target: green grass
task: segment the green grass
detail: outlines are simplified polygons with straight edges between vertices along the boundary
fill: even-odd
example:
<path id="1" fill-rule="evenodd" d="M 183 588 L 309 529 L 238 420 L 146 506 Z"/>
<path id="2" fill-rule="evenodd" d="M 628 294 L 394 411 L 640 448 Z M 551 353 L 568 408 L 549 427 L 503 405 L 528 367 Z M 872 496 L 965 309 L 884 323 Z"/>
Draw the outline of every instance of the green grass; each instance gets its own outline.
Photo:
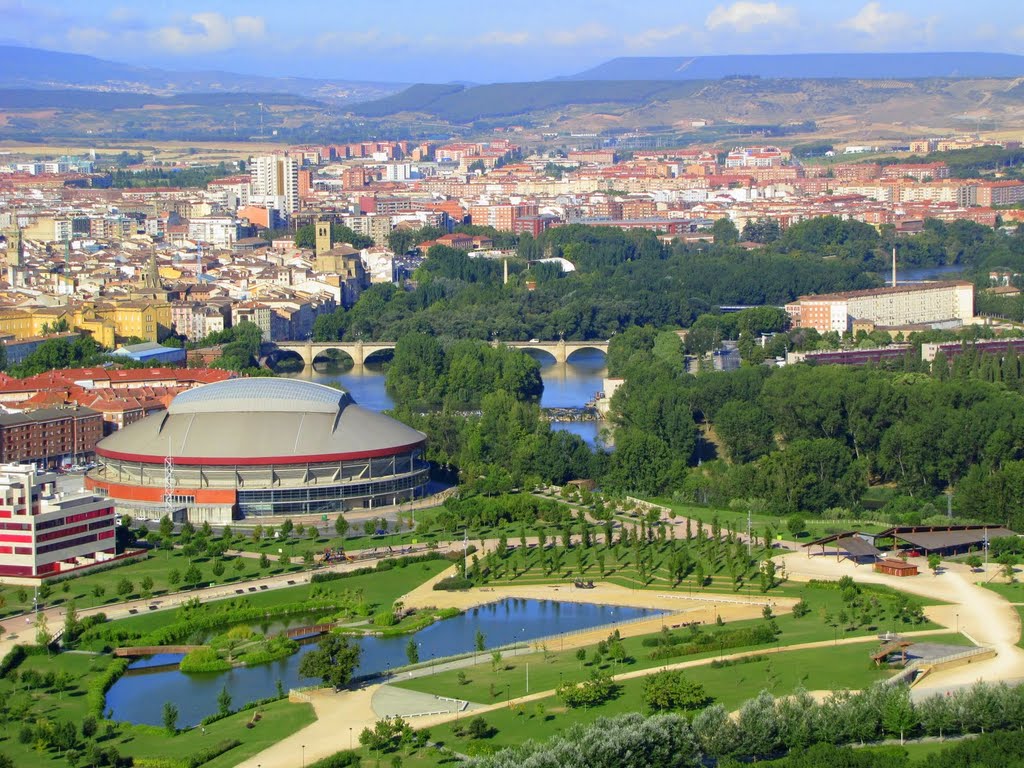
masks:
<path id="1" fill-rule="evenodd" d="M 397 568 L 325 582 L 317 585 L 334 593 L 345 591 L 362 591 L 364 599 L 372 605 L 389 606 L 400 597 L 450 566 L 449 562 L 443 559 L 411 564 L 403 568 Z M 304 584 L 294 586 L 235 596 L 224 600 L 237 599 L 252 607 L 269 608 L 303 601 L 308 598 L 313 585 Z M 128 630 L 142 633 L 151 632 L 178 620 L 177 611 L 157 611 L 117 620 L 114 624 Z"/>
<path id="2" fill-rule="evenodd" d="M 665 498 L 653 498 L 649 500 L 670 508 L 679 515 L 710 524 L 714 517 L 718 518 L 724 530 L 731 523 L 738 532 L 746 532 L 748 516 L 746 512 L 728 509 L 718 509 L 675 502 Z M 885 530 L 889 526 L 881 522 L 874 522 L 857 519 L 833 520 L 821 520 L 805 515 L 801 515 L 805 521 L 805 534 L 795 540 L 803 543 L 832 533 L 853 530 L 875 533 Z M 766 526 L 771 526 L 777 535 L 792 540 L 792 536 L 786 528 L 787 518 L 774 515 L 752 514 L 751 519 L 754 534 L 763 538 Z"/>
<path id="3" fill-rule="evenodd" d="M 764 660 L 716 669 L 708 665 L 687 670 L 687 677 L 703 685 L 714 701 L 732 710 L 764 689 L 776 695 L 786 695 L 801 686 L 807 689 L 858 689 L 891 675 L 889 671 L 876 669 L 870 661 L 865 647 L 859 645 L 770 654 Z M 567 711 L 556 697 L 552 696 L 539 701 L 547 714 L 540 716 L 536 702 L 512 709 L 504 708 L 484 715 L 486 721 L 499 731 L 488 743 L 498 748 L 514 745 L 528 739 L 545 740 L 572 724 L 592 722 L 599 717 L 644 710 L 642 699 L 643 679 L 623 681 L 619 697 L 591 709 Z M 431 729 L 432 738 L 462 753 L 466 748 L 465 741 L 454 736 L 455 723 L 449 723 Z M 516 674 L 508 679 L 512 697 L 523 694 L 524 675 Z M 531 665 L 531 690 L 533 686 L 534 669 Z M 504 686 L 497 701 L 505 696 Z"/>
<path id="4" fill-rule="evenodd" d="M 481 703 L 492 703 L 496 700 L 490 691 L 495 690 L 503 696 L 505 684 L 516 678 L 525 687 L 525 668 L 529 663 L 531 691 L 553 690 L 562 682 L 585 680 L 594 668 L 590 663 L 594 650 L 593 646 L 586 648 L 586 663 L 576 660 L 576 649 L 561 650 L 555 640 L 549 646 L 547 656 L 543 652 L 504 659 L 498 671 L 492 669 L 490 651 L 481 652 L 477 665 L 463 670 L 469 682 L 461 686 L 458 681 L 459 671 L 451 670 L 395 684 L 400 687 L 437 695 L 453 696 Z M 880 620 L 848 630 L 825 623 L 824 615 L 836 616 L 845 606 L 840 591 L 804 585 L 801 594 L 811 608 L 811 613 L 801 618 L 786 614 L 777 617 L 776 622 L 781 632 L 775 644 L 771 645 L 726 649 L 726 654 L 750 651 L 774 650 L 776 647 L 853 637 L 873 636 L 882 631 L 937 629 L 937 625 L 927 622 L 911 625 Z M 624 638 L 623 645 L 632 661 L 615 665 L 606 660 L 600 668 L 604 671 L 614 673 L 653 668 L 684 661 L 716 658 L 719 650 L 664 660 L 655 660 L 648 658 L 653 648 L 644 646 L 643 639 L 654 635 Z M 724 629 L 737 629 L 761 623 L 763 619 L 727 622 Z M 866 656 L 871 643 L 866 643 L 858 649 Z M 712 632 L 719 631 L 712 625 L 706 629 Z M 526 691 L 521 690 L 513 695 L 520 695 Z M 677 622 L 681 619 L 665 619 Z"/>
<path id="5" fill-rule="evenodd" d="M 154 582 L 152 596 L 156 598 L 183 588 L 182 584 L 170 585 L 169 576 L 173 568 L 183 575 L 191 563 L 179 549 L 172 552 L 155 551 L 143 560 L 131 562 L 99 572 L 89 573 L 50 585 L 51 595 L 40 601 L 46 605 L 61 605 L 73 598 L 78 609 L 109 605 L 142 597 L 141 582 L 148 575 Z M 273 559 L 268 569 L 262 571 L 256 558 L 224 558 L 225 571 L 219 578 L 212 573 L 213 561 L 205 557 L 196 557 L 191 560 L 201 573 L 200 585 L 232 583 L 285 572 L 302 570 L 302 565 L 295 561 L 286 569 Z M 10 615 L 30 610 L 32 606 L 33 590 L 26 588 L 23 595 L 26 599 L 19 599 L 19 587 L 5 587 L 0 593 L 5 600 L 4 615 Z M 130 581 L 133 588 L 127 595 L 117 593 L 122 578 Z M 235 569 L 235 561 L 241 561 L 243 567 L 241 571 Z M 97 588 L 103 589 L 103 594 L 99 597 L 93 592 Z"/>

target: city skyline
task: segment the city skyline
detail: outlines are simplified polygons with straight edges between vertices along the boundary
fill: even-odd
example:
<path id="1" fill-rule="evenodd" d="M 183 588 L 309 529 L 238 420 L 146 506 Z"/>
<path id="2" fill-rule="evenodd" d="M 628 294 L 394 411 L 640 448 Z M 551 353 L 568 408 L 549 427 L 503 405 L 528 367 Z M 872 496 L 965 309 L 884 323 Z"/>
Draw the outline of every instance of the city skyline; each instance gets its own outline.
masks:
<path id="1" fill-rule="evenodd" d="M 379 6 L 324 6 L 305 0 L 283 5 L 260 2 L 185 0 L 170 15 L 142 7 L 126 7 L 123 0 L 99 0 L 88 7 L 62 0 L 38 8 L 22 0 L 0 0 L 5 26 L 2 43 L 87 54 L 129 63 L 179 70 L 224 70 L 252 74 L 398 82 L 447 81 L 489 82 L 542 79 L 572 74 L 618 56 L 689 56 L 755 53 L 844 52 L 991 51 L 1024 54 L 1024 24 L 1001 24 L 1001 17 L 1012 18 L 1013 6 L 1004 0 L 984 0 L 971 6 L 879 0 L 817 4 L 802 0 L 720 2 L 700 0 L 682 6 L 667 0 L 646 0 L 626 18 L 621 5 L 603 0 L 573 0 L 550 6 L 531 3 L 488 8 L 486 13 L 434 13 L 409 0 L 394 0 Z"/>

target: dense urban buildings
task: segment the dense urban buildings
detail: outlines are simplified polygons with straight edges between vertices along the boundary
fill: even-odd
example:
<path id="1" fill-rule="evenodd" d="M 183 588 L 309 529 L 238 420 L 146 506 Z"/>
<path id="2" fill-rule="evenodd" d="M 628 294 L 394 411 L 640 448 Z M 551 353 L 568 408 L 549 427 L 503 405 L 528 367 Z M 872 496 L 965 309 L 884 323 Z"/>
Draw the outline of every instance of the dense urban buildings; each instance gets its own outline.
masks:
<path id="1" fill-rule="evenodd" d="M 224 523 L 234 519 L 273 516 L 296 517 L 395 504 L 423 495 L 428 481 L 428 465 L 424 458 L 425 436 L 393 419 L 358 406 L 346 392 L 298 379 L 231 379 L 178 394 L 165 413 L 156 414 L 116 432 L 97 446 L 98 467 L 87 474 L 87 487 L 114 497 L 119 511 L 151 520 L 169 514 L 178 519 Z"/>
<path id="2" fill-rule="evenodd" d="M 49 472 L 40 472 L 31 465 L 3 463 L 0 467 L 0 577 L 42 577 L 56 575 L 64 571 L 109 560 L 115 556 L 115 517 L 113 503 L 106 497 L 89 492 L 61 493 L 56 490 L 57 475 Z"/>

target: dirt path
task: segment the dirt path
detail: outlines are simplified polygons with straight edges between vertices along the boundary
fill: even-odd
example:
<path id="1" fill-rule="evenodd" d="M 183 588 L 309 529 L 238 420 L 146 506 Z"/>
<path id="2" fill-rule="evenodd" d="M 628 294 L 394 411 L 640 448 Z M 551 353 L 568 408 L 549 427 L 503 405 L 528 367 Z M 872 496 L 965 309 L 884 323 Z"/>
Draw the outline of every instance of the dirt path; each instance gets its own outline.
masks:
<path id="1" fill-rule="evenodd" d="M 995 658 L 948 670 L 935 672 L 927 676 L 916 688 L 923 690 L 973 682 L 980 679 L 995 681 L 1024 677 L 1024 650 L 1017 646 L 1021 633 L 1020 617 L 1012 604 L 1000 595 L 976 584 L 986 576 L 959 564 L 947 563 L 938 575 L 931 575 L 923 559 L 918 559 L 923 573 L 914 577 L 896 577 L 875 572 L 867 565 L 856 566 L 848 560 L 838 564 L 832 556 L 808 556 L 794 553 L 777 559 L 784 560 L 787 576 L 794 581 L 805 581 L 814 578 L 837 579 L 846 574 L 863 583 L 881 584 L 921 597 L 945 601 L 947 605 L 927 607 L 925 612 L 929 619 L 954 631 L 961 632 L 978 644 L 992 647 L 998 652 Z"/>

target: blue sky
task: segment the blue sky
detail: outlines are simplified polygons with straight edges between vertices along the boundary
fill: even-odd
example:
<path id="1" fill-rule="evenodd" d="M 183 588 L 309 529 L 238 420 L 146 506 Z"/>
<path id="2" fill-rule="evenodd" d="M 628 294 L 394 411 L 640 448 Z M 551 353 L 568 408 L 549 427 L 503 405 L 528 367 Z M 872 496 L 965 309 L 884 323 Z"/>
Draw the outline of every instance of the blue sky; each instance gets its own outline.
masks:
<path id="1" fill-rule="evenodd" d="M 997 51 L 1024 54 L 1024 16 L 1012 0 L 978 0 L 968 3 L 939 0 L 744 0 L 719 2 L 700 0 L 513 0 L 434 3 L 423 0 L 292 0 L 273 2 L 229 0 L 176 0 L 172 3 L 109 0 L 0 0 L 1 42 L 85 53 L 121 61 L 183 70 L 214 68 L 250 73 L 406 82 L 462 80 L 480 82 L 537 79 L 576 72 L 617 56 L 846 51 Z"/>

